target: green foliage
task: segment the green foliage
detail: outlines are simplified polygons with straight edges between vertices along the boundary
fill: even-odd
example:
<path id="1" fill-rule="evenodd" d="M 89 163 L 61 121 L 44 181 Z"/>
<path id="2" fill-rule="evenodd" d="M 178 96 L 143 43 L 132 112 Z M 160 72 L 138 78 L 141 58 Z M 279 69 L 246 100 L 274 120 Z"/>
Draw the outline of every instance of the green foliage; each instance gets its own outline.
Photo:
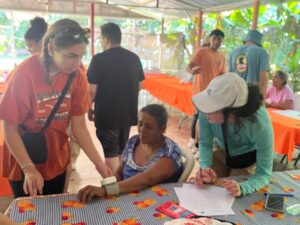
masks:
<path id="1" fill-rule="evenodd" d="M 9 19 L 7 17 L 4 11 L 0 11 L 0 24 L 3 25 L 9 25 L 10 23 Z"/>
<path id="2" fill-rule="evenodd" d="M 300 62 L 300 1 L 289 1 L 285 3 L 280 3 L 283 1 L 274 0 L 271 5 L 260 5 L 258 24 L 258 30 L 264 33 L 263 44 L 269 55 L 271 67 L 272 71 L 276 69 L 282 69 L 290 74 L 294 91 L 299 90 Z M 111 18 L 104 18 L 95 16 L 95 47 L 96 52 L 102 51 L 100 43 L 99 33 L 99 27 L 106 22 L 115 22 L 124 30 L 129 33 L 144 34 L 160 34 L 164 31 L 164 44 L 172 52 L 172 46 L 176 41 L 178 32 L 182 33 L 184 37 L 185 53 L 184 64 L 188 63 L 192 55 L 196 49 L 198 17 L 194 17 L 171 20 L 165 19 L 163 30 L 161 20 L 146 20 Z M 234 48 L 242 44 L 243 39 L 251 28 L 253 14 L 254 12 L 253 8 L 246 8 L 221 13 L 221 28 L 225 34 L 225 39 L 221 51 L 228 55 Z M 0 11 L 0 37 L 0 52 L 5 54 L 10 52 L 12 47 L 11 39 L 14 38 L 16 49 L 21 50 L 25 48 L 23 37 L 29 25 L 29 20 L 19 21 L 11 21 L 4 11 Z M 211 31 L 217 27 L 217 20 L 220 15 L 213 13 L 206 13 L 203 18 L 202 35 L 204 39 Z M 89 17 L 84 16 L 68 15 L 68 17 L 77 21 L 84 27 L 88 26 Z M 67 15 L 49 14 L 46 19 L 50 24 L 59 19 L 65 18 Z M 157 54 L 158 49 L 153 49 L 152 54 Z M 88 62 L 90 55 L 84 58 Z M 140 42 L 144 42 L 141 38 Z"/>

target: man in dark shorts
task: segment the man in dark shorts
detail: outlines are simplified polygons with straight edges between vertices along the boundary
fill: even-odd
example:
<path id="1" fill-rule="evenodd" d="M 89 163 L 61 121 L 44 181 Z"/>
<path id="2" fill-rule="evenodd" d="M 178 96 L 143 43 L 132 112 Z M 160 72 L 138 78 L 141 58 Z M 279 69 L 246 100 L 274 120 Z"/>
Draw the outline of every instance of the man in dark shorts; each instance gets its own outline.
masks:
<path id="1" fill-rule="evenodd" d="M 121 31 L 118 25 L 112 23 L 108 23 L 101 26 L 101 43 L 104 51 L 95 55 L 92 60 L 88 69 L 88 79 L 90 86 L 90 90 L 91 98 L 94 103 L 94 110 L 91 109 L 89 113 L 89 119 L 94 121 L 96 129 L 96 134 L 102 145 L 107 165 L 114 171 L 118 170 L 119 164 L 119 156 L 124 148 L 129 136 L 130 128 L 133 125 L 137 125 L 138 95 L 141 83 L 144 79 L 144 74 L 140 60 L 138 56 L 132 52 L 125 49 L 120 46 L 121 40 Z"/>

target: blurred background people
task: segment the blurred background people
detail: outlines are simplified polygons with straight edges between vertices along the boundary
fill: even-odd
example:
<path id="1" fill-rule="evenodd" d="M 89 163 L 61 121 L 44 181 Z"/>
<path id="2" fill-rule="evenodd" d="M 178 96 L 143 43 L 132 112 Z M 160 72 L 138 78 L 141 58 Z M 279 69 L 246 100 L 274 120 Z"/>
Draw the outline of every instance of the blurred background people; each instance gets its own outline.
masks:
<path id="1" fill-rule="evenodd" d="M 25 38 L 26 45 L 28 49 L 28 51 L 32 54 L 40 53 L 42 50 L 42 40 L 47 30 L 48 26 L 48 25 L 44 19 L 40 17 L 35 17 L 34 19 L 30 20 L 30 26 L 26 33 L 25 34 L 24 38 Z"/>
<path id="2" fill-rule="evenodd" d="M 138 107 L 138 97 L 142 82 L 144 79 L 144 74 L 141 62 L 138 56 L 134 53 L 121 47 L 122 34 L 119 26 L 114 23 L 107 23 L 101 26 L 101 43 L 104 51 L 95 55 L 92 59 L 87 72 L 92 102 L 94 102 L 94 111 L 92 108 L 89 113 L 89 119 L 95 122 L 96 134 L 102 146 L 107 164 L 114 172 L 118 169 L 120 161 L 120 156 L 128 140 L 131 126 L 137 125 Z"/>
<path id="3" fill-rule="evenodd" d="M 295 96 L 292 90 L 287 83 L 288 81 L 288 75 L 282 71 L 280 70 L 276 70 L 278 71 L 273 72 L 272 77 L 273 75 L 272 83 L 272 87 L 271 87 L 267 90 L 266 99 L 266 106 L 269 107 L 283 109 L 290 109 L 294 110 L 295 108 Z"/>
<path id="4" fill-rule="evenodd" d="M 219 29 L 215 29 L 209 34 L 208 43 L 206 39 L 204 42 L 204 46 L 198 49 L 192 58 L 187 68 L 187 72 L 193 75 L 193 93 L 194 95 L 200 92 L 205 89 L 212 79 L 226 72 L 226 60 L 225 55 L 218 51 L 221 46 L 223 42 L 225 36 L 223 32 Z M 191 127 L 191 137 L 189 141 L 188 148 L 195 148 L 196 126 L 198 118 L 198 112 L 196 108 L 194 115 Z"/>
<path id="5" fill-rule="evenodd" d="M 238 47 L 234 49 L 231 53 L 229 57 L 229 72 L 234 72 L 241 76 L 247 82 L 258 86 L 263 96 L 265 97 L 267 89 L 269 72 L 269 57 L 265 49 L 262 48 L 262 42 L 263 34 L 256 30 L 250 30 L 243 41 L 244 45 Z"/>

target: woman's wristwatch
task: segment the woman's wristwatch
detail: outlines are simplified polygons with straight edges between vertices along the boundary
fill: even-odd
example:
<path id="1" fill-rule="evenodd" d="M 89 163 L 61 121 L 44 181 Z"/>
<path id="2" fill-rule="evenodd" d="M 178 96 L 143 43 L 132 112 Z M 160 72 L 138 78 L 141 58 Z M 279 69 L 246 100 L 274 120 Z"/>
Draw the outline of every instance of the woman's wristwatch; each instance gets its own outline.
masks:
<path id="1" fill-rule="evenodd" d="M 110 176 L 112 177 L 108 177 L 102 180 L 101 179 L 101 184 L 104 189 L 105 189 L 106 193 L 106 195 L 119 195 L 120 191 L 119 189 L 119 185 L 115 176 Z"/>

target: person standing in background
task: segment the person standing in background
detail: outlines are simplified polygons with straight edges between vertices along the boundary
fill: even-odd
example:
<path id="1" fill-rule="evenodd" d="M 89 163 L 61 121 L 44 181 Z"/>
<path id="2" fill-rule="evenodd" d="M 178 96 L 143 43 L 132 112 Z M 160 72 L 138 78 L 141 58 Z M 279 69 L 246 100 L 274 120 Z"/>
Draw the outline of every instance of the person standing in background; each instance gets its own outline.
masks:
<path id="1" fill-rule="evenodd" d="M 35 17 L 34 19 L 30 20 L 30 26 L 26 32 L 24 38 L 25 38 L 25 42 L 29 52 L 32 54 L 40 53 L 42 50 L 42 40 L 47 30 L 48 26 L 48 25 L 43 18 L 39 17 Z"/>
<path id="2" fill-rule="evenodd" d="M 89 115 L 89 119 L 95 122 L 96 134 L 102 145 L 107 165 L 115 172 L 119 168 L 120 160 L 120 156 L 128 140 L 131 126 L 137 125 L 138 107 L 138 96 L 141 83 L 144 79 L 144 74 L 140 60 L 138 56 L 132 52 L 121 47 L 121 31 L 118 25 L 114 23 L 107 23 L 101 26 L 101 43 L 104 51 L 95 55 L 92 60 L 88 69 L 88 80 L 90 84 L 90 94 L 95 108 L 90 110 Z"/>
<path id="3" fill-rule="evenodd" d="M 247 82 L 258 86 L 262 95 L 265 97 L 267 89 L 268 82 L 269 62 L 269 58 L 267 52 L 262 47 L 262 40 L 263 34 L 256 30 L 250 30 L 244 40 L 244 45 L 238 47 L 231 52 L 229 59 L 229 72 L 234 72 L 243 78 Z"/>
<path id="4" fill-rule="evenodd" d="M 204 90 L 213 78 L 222 74 L 226 72 L 226 59 L 224 55 L 218 51 L 221 46 L 225 36 L 223 32 L 218 29 L 214 29 L 209 35 L 209 46 L 198 49 L 195 54 L 192 58 L 187 68 L 187 72 L 194 75 L 193 84 L 193 95 L 194 95 Z M 190 148 L 195 148 L 196 129 L 195 129 L 199 114 L 197 109 L 194 114 L 193 119 L 191 130 L 191 137 L 189 143 Z"/>

